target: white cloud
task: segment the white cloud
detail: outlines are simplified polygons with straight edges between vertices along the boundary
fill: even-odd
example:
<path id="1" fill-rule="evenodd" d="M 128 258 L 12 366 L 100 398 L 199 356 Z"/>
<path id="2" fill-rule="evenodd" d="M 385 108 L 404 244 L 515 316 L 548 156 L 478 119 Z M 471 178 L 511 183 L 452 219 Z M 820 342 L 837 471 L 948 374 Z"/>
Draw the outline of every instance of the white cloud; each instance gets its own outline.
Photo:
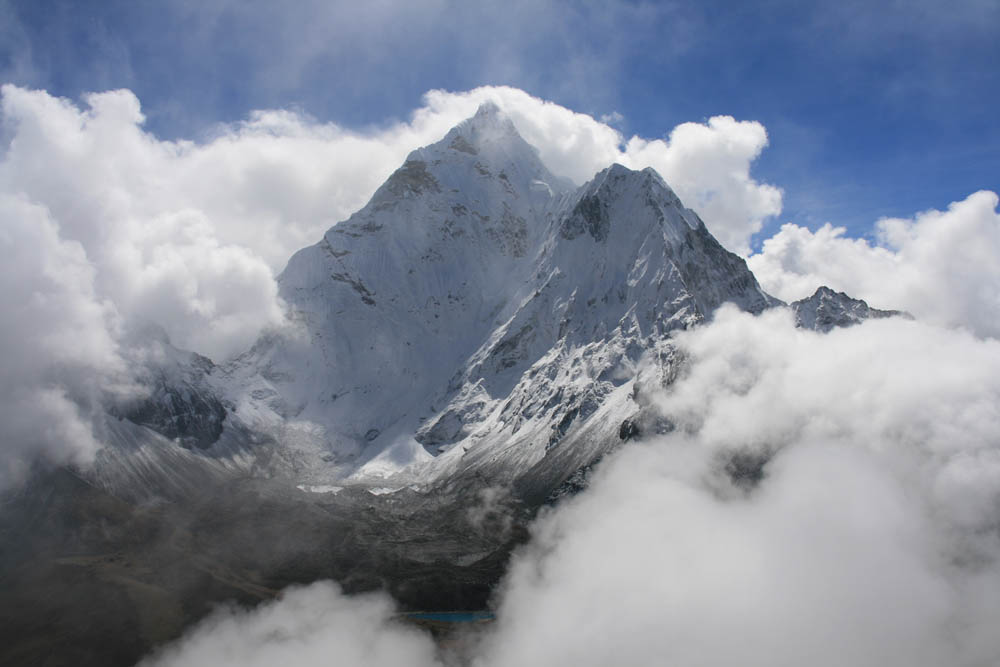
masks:
<path id="1" fill-rule="evenodd" d="M 995 628 L 1000 619 L 1000 458 L 995 447 L 1000 418 L 1000 343 L 904 320 L 878 321 L 824 335 L 794 329 L 788 313 L 769 313 L 756 318 L 725 307 L 712 325 L 678 336 L 691 366 L 661 399 L 661 409 L 679 425 L 676 434 L 624 449 L 601 469 L 590 489 L 538 522 L 530 546 L 513 562 L 500 607 L 498 629 L 482 662 L 486 665 L 591 665 L 624 664 L 932 666 L 992 664 L 1000 650 Z M 772 457 L 757 488 L 747 492 L 730 482 L 724 464 L 733 451 Z"/>
<path id="2" fill-rule="evenodd" d="M 614 126 L 620 124 L 624 120 L 624 116 L 619 111 L 613 111 L 606 114 L 602 114 L 599 118 L 600 122 L 607 125 Z"/>
<path id="3" fill-rule="evenodd" d="M 118 319 L 112 304 L 99 298 L 93 289 L 94 272 L 80 243 L 59 239 L 58 229 L 43 208 L 6 194 L 0 194 L 0 311 L 4 312 L 0 338 L 3 361 L 0 373 L 0 490 L 22 479 L 34 459 L 39 455 L 56 462 L 87 463 L 99 448 L 90 431 L 88 413 L 103 392 L 113 390 L 125 373 L 116 342 Z"/>
<path id="4" fill-rule="evenodd" d="M 272 272 L 258 253 L 221 227 L 206 212 L 183 179 L 194 178 L 211 185 L 210 170 L 192 175 L 184 158 L 193 147 L 159 141 L 139 130 L 142 117 L 137 99 L 125 90 L 87 96 L 87 112 L 43 92 L 28 91 L 7 85 L 3 87 L 3 126 L 12 138 L 0 166 L 0 191 L 45 207 L 61 239 L 79 244 L 92 268 L 94 291 L 113 303 L 127 326 L 138 326 L 151 319 L 162 325 L 176 343 L 218 357 L 247 348 L 262 326 L 280 324 L 282 315 Z M 218 163 L 211 169 L 222 171 Z"/>
<path id="5" fill-rule="evenodd" d="M 344 665 L 360 667 L 439 666 L 433 643 L 427 635 L 392 619 L 393 607 L 387 596 L 373 594 L 348 598 L 342 595 L 338 586 L 329 582 L 318 582 L 305 587 L 287 589 L 279 599 L 250 610 L 227 608 L 218 611 L 194 627 L 181 639 L 139 663 L 141 667 L 217 667 L 293 665 L 297 667 Z"/>
<path id="6" fill-rule="evenodd" d="M 671 133 L 668 141 L 648 141 L 635 137 L 629 140 L 626 149 L 629 165 L 639 167 L 651 166 L 659 171 L 687 205 L 700 213 L 710 230 L 725 247 L 740 254 L 748 254 L 750 236 L 761 229 L 764 218 L 781 213 L 782 191 L 771 185 L 757 183 L 749 174 L 750 166 L 767 144 L 766 129 L 756 121 L 737 121 L 728 115 L 709 118 L 708 124 L 685 123 L 676 127 Z"/>
<path id="7" fill-rule="evenodd" d="M 826 225 L 814 231 L 788 223 L 773 237 L 764 242 L 762 252 L 749 258 L 750 267 L 766 290 L 785 300 L 803 298 L 823 284 L 866 300 L 876 307 L 903 309 L 926 321 L 952 326 L 966 326 L 983 336 L 1000 336 L 1000 216 L 997 212 L 997 194 L 982 190 L 950 205 L 946 211 L 926 211 L 908 219 L 881 219 L 876 224 L 878 245 L 845 236 L 845 229 Z"/>

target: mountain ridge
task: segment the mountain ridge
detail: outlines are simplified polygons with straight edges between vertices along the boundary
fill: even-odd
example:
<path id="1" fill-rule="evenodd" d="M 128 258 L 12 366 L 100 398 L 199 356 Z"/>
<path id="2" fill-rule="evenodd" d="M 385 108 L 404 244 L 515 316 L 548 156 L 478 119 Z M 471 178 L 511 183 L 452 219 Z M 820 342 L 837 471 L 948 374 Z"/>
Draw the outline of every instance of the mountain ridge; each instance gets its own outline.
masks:
<path id="1" fill-rule="evenodd" d="M 447 483 L 450 477 L 472 476 L 505 485 L 527 481 L 533 495 L 555 486 L 620 444 L 619 431 L 646 408 L 636 398 L 640 385 L 664 384 L 677 372 L 670 332 L 703 323 L 721 303 L 731 302 L 751 314 L 786 304 L 764 293 L 743 259 L 724 249 L 653 168 L 636 171 L 615 163 L 578 188 L 552 174 L 497 104 L 486 104 L 434 144 L 414 150 L 360 210 L 329 229 L 317 243 L 295 253 L 278 279 L 280 295 L 289 308 L 291 327 L 263 335 L 250 351 L 201 375 L 197 391 L 181 388 L 202 403 L 197 409 L 167 401 L 138 408 L 136 422 L 167 438 L 196 438 L 198 455 L 210 459 L 241 453 L 241 470 L 250 475 L 286 478 L 305 488 L 345 483 L 399 486 Z M 881 315 L 843 296 L 822 303 L 804 300 L 791 306 L 803 327 L 833 326 Z M 175 433 L 178 417 L 201 426 L 197 435 Z M 216 449 L 209 441 L 221 419 L 227 445 Z M 179 392 L 158 387 L 159 396 L 175 399 Z M 642 359 L 652 360 L 643 378 L 638 371 Z"/>

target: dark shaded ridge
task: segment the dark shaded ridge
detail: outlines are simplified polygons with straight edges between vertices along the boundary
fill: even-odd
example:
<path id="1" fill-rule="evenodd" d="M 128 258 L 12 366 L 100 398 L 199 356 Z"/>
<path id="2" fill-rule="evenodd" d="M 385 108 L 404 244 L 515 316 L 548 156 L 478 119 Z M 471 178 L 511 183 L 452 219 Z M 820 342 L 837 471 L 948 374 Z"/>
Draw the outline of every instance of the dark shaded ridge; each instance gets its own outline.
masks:
<path id="1" fill-rule="evenodd" d="M 174 441 L 186 448 L 208 449 L 220 439 L 228 413 L 227 408 L 206 382 L 206 376 L 215 366 L 207 357 L 191 353 L 190 365 L 184 368 L 185 380 L 178 377 L 172 378 L 163 370 L 152 370 L 144 381 L 148 395 L 140 399 L 126 401 L 108 408 L 111 414 L 148 428 Z"/>

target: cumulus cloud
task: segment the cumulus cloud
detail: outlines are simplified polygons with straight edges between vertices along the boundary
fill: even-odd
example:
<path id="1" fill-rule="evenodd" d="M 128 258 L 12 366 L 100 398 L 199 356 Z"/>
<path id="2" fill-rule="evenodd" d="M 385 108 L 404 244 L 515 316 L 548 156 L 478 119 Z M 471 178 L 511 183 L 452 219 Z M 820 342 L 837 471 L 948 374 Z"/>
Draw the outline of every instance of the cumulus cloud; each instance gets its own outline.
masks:
<path id="1" fill-rule="evenodd" d="M 1000 220 L 997 210 L 998 199 L 996 193 L 981 191 L 950 205 L 946 211 L 928 210 L 909 219 L 881 219 L 876 224 L 876 243 L 846 237 L 846 229 L 828 224 L 814 231 L 792 224 L 785 224 L 776 235 L 764 242 L 761 252 L 749 258 L 750 267 L 766 290 L 787 301 L 809 296 L 821 283 L 866 300 L 877 307 L 904 309 L 923 320 L 950 326 L 966 326 L 982 336 L 1000 336 Z"/>
<path id="2" fill-rule="evenodd" d="M 782 206 L 782 193 L 777 187 L 756 182 L 749 174 L 750 166 L 767 144 L 766 130 L 760 123 L 753 121 L 738 121 L 728 115 L 709 118 L 708 124 L 684 123 L 674 129 L 667 140 L 647 141 L 636 136 L 628 141 L 625 152 L 628 163 L 637 167 L 651 166 L 661 173 L 687 205 L 699 212 L 714 235 L 728 249 L 741 254 L 748 254 L 750 236 L 760 230 L 765 218 L 779 214 Z"/>
<path id="3" fill-rule="evenodd" d="M 0 334 L 3 368 L 0 378 L 0 489 L 21 479 L 38 454 L 57 462 L 86 463 L 99 447 L 89 428 L 88 411 L 94 407 L 101 391 L 111 390 L 123 380 L 125 368 L 117 346 L 118 316 L 112 304 L 95 294 L 94 272 L 80 243 L 60 239 L 58 229 L 44 208 L 7 194 L 0 194 L 0 306 L 4 314 Z"/>
<path id="4" fill-rule="evenodd" d="M 272 271 L 258 252 L 218 227 L 212 211 L 190 195 L 194 186 L 182 179 L 199 178 L 204 187 L 211 187 L 211 171 L 192 174 L 181 159 L 187 152 L 185 145 L 159 141 L 139 129 L 143 119 L 137 99 L 125 90 L 87 96 L 87 111 L 42 92 L 4 86 L 2 104 L 4 129 L 11 138 L 0 165 L 0 190 L 45 208 L 61 239 L 80 245 L 93 270 L 94 291 L 114 304 L 126 324 L 139 326 L 151 320 L 164 327 L 176 343 L 219 358 L 248 347 L 262 326 L 280 324 L 282 315 Z"/>
<path id="5" fill-rule="evenodd" d="M 439 666 L 434 645 L 428 636 L 393 619 L 393 607 L 390 600 L 383 595 L 344 596 L 337 585 L 329 582 L 318 582 L 306 587 L 287 589 L 279 599 L 250 610 L 232 607 L 219 610 L 193 628 L 180 640 L 163 648 L 140 663 L 140 667 L 205 667 L 293 665 L 297 667 L 347 665 L 360 667 Z"/>
<path id="6" fill-rule="evenodd" d="M 681 334 L 676 340 L 689 359 L 686 372 L 660 399 L 660 408 L 678 427 L 672 435 L 624 449 L 601 468 L 589 490 L 538 521 L 530 546 L 514 561 L 500 606 L 498 629 L 481 658 L 482 665 L 564 664 L 793 665 L 987 665 L 1000 654 L 995 628 L 1000 618 L 1000 466 L 996 436 L 1000 429 L 1000 343 L 914 322 L 876 321 L 826 335 L 795 329 L 788 313 L 769 313 L 756 318 L 727 308 L 707 327 Z"/>

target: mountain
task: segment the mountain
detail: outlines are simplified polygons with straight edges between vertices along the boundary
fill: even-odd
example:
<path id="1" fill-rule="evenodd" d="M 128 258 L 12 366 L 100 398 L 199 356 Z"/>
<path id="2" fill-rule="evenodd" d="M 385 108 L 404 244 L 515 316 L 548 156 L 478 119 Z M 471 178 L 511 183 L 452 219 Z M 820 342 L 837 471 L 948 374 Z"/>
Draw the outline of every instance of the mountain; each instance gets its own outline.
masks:
<path id="1" fill-rule="evenodd" d="M 322 490 L 350 484 L 389 489 L 464 484 L 516 487 L 519 496 L 538 500 L 636 433 L 666 428 L 644 403 L 648 387 L 669 383 L 680 363 L 668 334 L 703 322 L 721 303 L 730 302 L 753 314 L 784 303 L 764 293 L 742 259 L 724 249 L 654 170 L 611 165 L 578 189 L 550 172 L 503 111 L 489 102 L 435 144 L 413 151 L 359 212 L 330 228 L 317 244 L 295 253 L 279 278 L 280 295 L 289 306 L 290 327 L 263 335 L 250 351 L 219 367 L 153 336 L 154 358 L 145 377 L 150 396 L 118 410 L 106 429 L 117 445 L 103 455 L 96 475 L 107 488 L 136 497 L 165 485 L 179 492 L 189 478 L 283 478 L 302 488 Z M 822 288 L 811 298 L 792 305 L 800 325 L 820 330 L 891 314 Z"/>
<path id="2" fill-rule="evenodd" d="M 531 475 L 556 483 L 614 443 L 622 420 L 636 410 L 631 383 L 646 352 L 659 350 L 668 357 L 668 333 L 701 322 L 725 301 L 754 313 L 781 303 L 765 294 L 740 258 L 726 251 L 653 170 L 634 171 L 614 164 L 577 190 L 552 174 L 496 105 L 485 105 L 436 144 L 414 151 L 360 211 L 330 229 L 319 243 L 294 255 L 279 280 L 282 297 L 291 306 L 296 334 L 269 337 L 224 370 L 238 416 L 289 445 L 304 465 L 302 483 L 323 484 L 346 477 L 363 483 L 394 475 L 393 486 L 475 473 L 505 485 Z"/>

